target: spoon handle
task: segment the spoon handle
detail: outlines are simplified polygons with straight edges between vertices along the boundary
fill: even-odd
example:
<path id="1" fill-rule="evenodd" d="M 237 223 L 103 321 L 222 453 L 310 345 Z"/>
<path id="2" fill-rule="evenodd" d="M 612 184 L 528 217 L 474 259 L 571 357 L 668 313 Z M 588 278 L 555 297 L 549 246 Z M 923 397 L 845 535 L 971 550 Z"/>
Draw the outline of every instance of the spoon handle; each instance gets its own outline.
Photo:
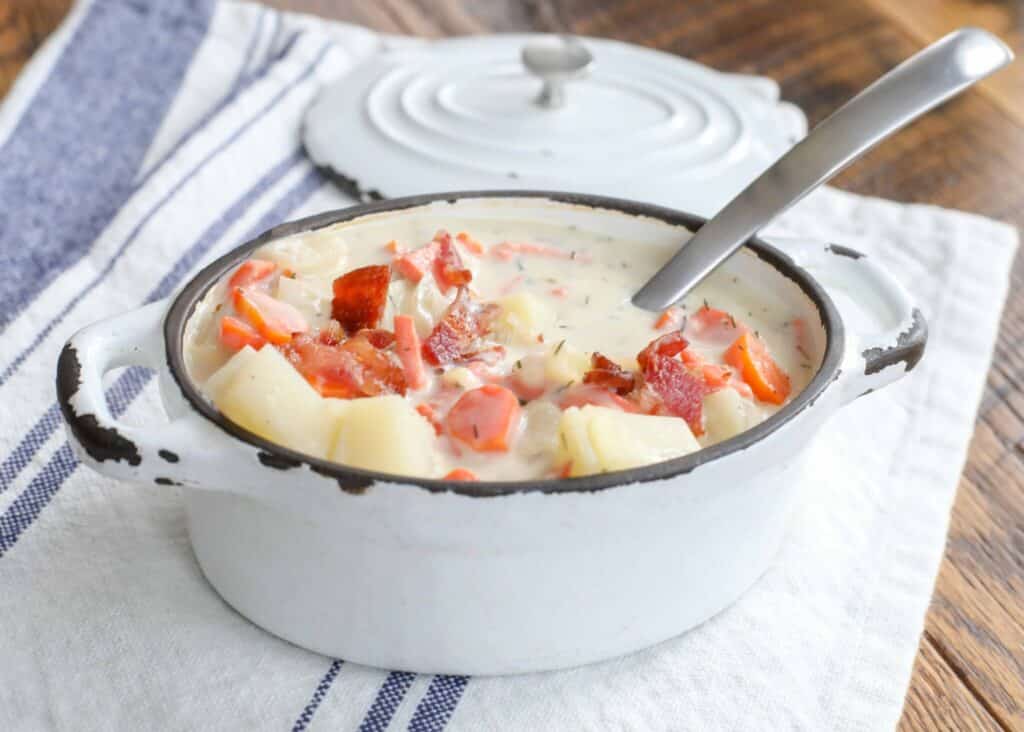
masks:
<path id="1" fill-rule="evenodd" d="M 983 30 L 965 27 L 944 37 L 891 70 L 819 124 L 811 132 L 705 224 L 635 295 L 632 303 L 648 310 L 661 310 L 680 299 L 763 226 L 832 177 L 875 144 L 924 113 L 1010 62 L 1014 55 L 1001 40 Z"/>

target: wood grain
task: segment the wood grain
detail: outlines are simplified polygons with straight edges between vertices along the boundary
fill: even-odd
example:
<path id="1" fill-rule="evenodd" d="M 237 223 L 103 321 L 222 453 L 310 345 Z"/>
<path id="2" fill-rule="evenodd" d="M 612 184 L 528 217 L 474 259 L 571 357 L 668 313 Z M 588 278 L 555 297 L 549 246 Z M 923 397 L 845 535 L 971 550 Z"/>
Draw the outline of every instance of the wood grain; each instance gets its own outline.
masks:
<path id="1" fill-rule="evenodd" d="M 25 62 L 44 40 L 56 27 L 66 14 L 71 5 L 72 0 L 5 0 L 0 3 L 0 98 L 5 95 Z"/>
<path id="2" fill-rule="evenodd" d="M 337 2 L 333 0 L 270 0 L 270 5 L 367 25 L 383 31 L 428 36 L 523 30 L 564 31 L 616 38 L 680 54 L 724 70 L 764 74 L 781 82 L 783 97 L 800 105 L 815 123 L 875 78 L 929 41 L 961 25 L 977 25 L 995 31 L 1019 51 L 1024 51 L 1024 0 L 838 0 L 828 3 L 799 0 L 781 5 L 771 0 L 669 2 L 665 0 L 399 0 Z M 1018 258 L 977 428 L 953 513 L 949 539 L 899 730 L 1024 729 L 1024 495 L 1024 261 Z M 845 172 L 836 183 L 858 193 L 966 209 L 1021 225 L 1024 221 L 1024 63 L 1019 63 L 901 133 Z M 9 0 L 0 3 L 0 94 L 4 93 L 23 62 L 64 13 L 71 0 Z"/>
<path id="3" fill-rule="evenodd" d="M 891 19 L 905 31 L 923 44 L 961 27 L 972 26 L 984 28 L 998 35 L 1019 54 L 1024 48 L 1024 2 L 1015 1 L 991 2 L 978 2 L 971 0 L 870 0 L 877 10 Z M 1024 123 L 1024 66 L 1018 63 L 1002 73 L 983 81 L 979 87 L 1017 121 Z"/>
<path id="4" fill-rule="evenodd" d="M 946 730 L 951 731 L 982 730 L 988 732 L 999 732 L 1003 729 L 989 714 L 976 697 L 958 680 L 950 667 L 926 638 L 922 642 L 917 661 L 915 680 L 907 695 L 901 727 L 907 730 Z"/>

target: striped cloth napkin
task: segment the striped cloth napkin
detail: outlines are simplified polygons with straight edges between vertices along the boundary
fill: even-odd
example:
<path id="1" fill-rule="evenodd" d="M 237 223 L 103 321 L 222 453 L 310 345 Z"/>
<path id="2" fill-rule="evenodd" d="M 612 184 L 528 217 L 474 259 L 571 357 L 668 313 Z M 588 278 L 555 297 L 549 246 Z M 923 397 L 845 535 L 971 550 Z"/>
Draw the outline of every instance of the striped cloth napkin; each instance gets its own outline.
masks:
<path id="1" fill-rule="evenodd" d="M 106 480 L 77 465 L 61 428 L 52 385 L 57 352 L 71 332 L 98 319 L 168 296 L 207 260 L 281 221 L 350 203 L 305 160 L 298 140 L 302 113 L 322 85 L 393 42 L 366 31 L 225 0 L 95 0 L 79 4 L 22 75 L 0 110 L 0 406 L 0 730 L 339 730 L 734 729 L 871 730 L 892 727 L 898 718 L 943 545 L 950 507 L 990 357 L 1017 237 L 1014 229 L 974 216 L 820 190 L 785 217 L 774 233 L 815 236 L 868 251 L 902 275 L 932 323 L 930 353 L 912 379 L 855 403 L 830 423 L 809 454 L 812 477 L 784 548 L 764 578 L 735 606 L 683 637 L 622 659 L 566 672 L 487 680 L 381 671 L 318 656 L 266 634 L 230 610 L 205 582 L 190 550 L 179 489 L 132 486 Z M 140 422 L 160 418 L 159 398 L 149 372 L 133 367 L 111 378 L 108 392 L 115 414 Z"/>

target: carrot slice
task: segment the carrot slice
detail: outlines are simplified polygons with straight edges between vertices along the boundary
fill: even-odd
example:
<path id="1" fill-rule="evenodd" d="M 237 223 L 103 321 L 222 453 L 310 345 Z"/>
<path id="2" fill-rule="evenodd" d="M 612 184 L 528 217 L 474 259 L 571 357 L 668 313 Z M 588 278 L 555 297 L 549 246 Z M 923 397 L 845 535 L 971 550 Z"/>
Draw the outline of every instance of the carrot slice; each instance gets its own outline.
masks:
<path id="1" fill-rule="evenodd" d="M 277 265 L 273 262 L 259 259 L 249 259 L 241 264 L 231 277 L 228 283 L 229 289 L 233 292 L 235 288 L 245 288 L 250 287 L 254 284 L 267 278 L 277 269 Z"/>
<path id="2" fill-rule="evenodd" d="M 724 354 L 725 362 L 735 367 L 758 399 L 775 404 L 782 404 L 790 394 L 791 386 L 789 378 L 770 355 L 764 343 L 752 332 L 743 332 Z"/>
<path id="3" fill-rule="evenodd" d="M 505 241 L 493 246 L 490 252 L 495 258 L 504 261 L 512 260 L 517 254 L 526 254 L 558 259 L 569 259 L 587 262 L 591 261 L 589 255 L 566 250 L 556 247 L 530 242 L 513 242 Z"/>
<path id="4" fill-rule="evenodd" d="M 609 408 L 618 409 L 625 412 L 635 413 L 641 411 L 635 404 L 612 391 L 606 388 L 592 384 L 584 384 L 571 387 L 563 392 L 558 402 L 558 406 L 563 410 L 572 407 L 581 407 L 587 405 L 594 405 Z"/>
<path id="5" fill-rule="evenodd" d="M 451 408 L 445 422 L 448 433 L 474 450 L 482 452 L 503 452 L 509 449 L 512 437 L 519 422 L 520 410 L 518 399 L 511 390 L 495 384 L 488 384 L 481 387 L 465 392 Z"/>
<path id="6" fill-rule="evenodd" d="M 656 330 L 673 329 L 678 329 L 683 321 L 683 311 L 675 306 L 664 311 L 657 320 L 654 326 Z"/>
<path id="7" fill-rule="evenodd" d="M 233 304 L 238 313 L 268 341 L 274 344 L 282 345 L 290 342 L 294 334 L 307 332 L 308 325 L 300 311 L 288 303 L 278 300 L 259 290 L 236 288 L 233 293 Z"/>
<path id="8" fill-rule="evenodd" d="M 474 472 L 462 467 L 454 469 L 444 476 L 443 480 L 462 481 L 478 481 L 479 479 Z"/>
<path id="9" fill-rule="evenodd" d="M 422 279 L 432 268 L 433 263 L 440 250 L 439 242 L 433 241 L 428 244 L 415 250 L 397 255 L 393 261 L 393 265 L 400 275 L 414 283 L 419 283 Z"/>
<path id="10" fill-rule="evenodd" d="M 247 346 L 258 350 L 266 343 L 266 339 L 262 336 L 251 326 L 243 320 L 230 316 L 224 316 L 221 320 L 219 334 L 220 342 L 232 351 L 237 351 Z"/>
<path id="11" fill-rule="evenodd" d="M 466 248 L 470 252 L 476 255 L 480 255 L 484 253 L 484 246 L 478 241 L 465 232 L 459 232 L 456 236 L 456 240 Z"/>
<path id="12" fill-rule="evenodd" d="M 422 403 L 416 406 L 416 411 L 428 421 L 434 429 L 436 435 L 441 435 L 443 432 L 443 428 L 437 416 L 435 407 L 431 404 L 426 403 Z"/>
<path id="13" fill-rule="evenodd" d="M 404 371 L 407 384 L 409 388 L 416 390 L 424 388 L 428 382 L 423 362 L 421 344 L 415 329 L 413 318 L 407 315 L 396 315 L 394 321 L 396 349 Z"/>

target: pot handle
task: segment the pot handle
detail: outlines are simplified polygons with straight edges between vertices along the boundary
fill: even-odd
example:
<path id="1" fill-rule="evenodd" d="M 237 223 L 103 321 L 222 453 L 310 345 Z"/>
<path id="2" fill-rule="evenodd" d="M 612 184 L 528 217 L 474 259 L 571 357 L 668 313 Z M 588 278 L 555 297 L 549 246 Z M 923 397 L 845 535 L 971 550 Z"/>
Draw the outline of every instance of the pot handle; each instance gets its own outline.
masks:
<path id="1" fill-rule="evenodd" d="M 185 451 L 195 452 L 190 446 L 218 444 L 224 440 L 214 430 L 208 430 L 209 434 L 196 434 L 203 426 L 187 416 L 156 426 L 139 427 L 122 422 L 111 413 L 103 388 L 103 375 L 115 368 L 134 365 L 145 366 L 158 371 L 165 365 L 162 324 L 167 302 L 159 301 L 130 312 L 96 323 L 78 332 L 65 344 L 57 363 L 57 397 L 72 445 L 81 460 L 99 472 L 112 477 L 168 485 L 196 484 L 184 474 L 181 456 Z"/>
<path id="2" fill-rule="evenodd" d="M 802 267 L 812 272 L 830 294 L 843 315 L 847 333 L 846 356 L 840 378 L 843 402 L 846 403 L 895 381 L 914 368 L 923 356 L 928 336 L 928 329 L 924 316 L 901 284 L 883 268 L 863 253 L 842 245 L 779 238 L 772 240 Z"/>

